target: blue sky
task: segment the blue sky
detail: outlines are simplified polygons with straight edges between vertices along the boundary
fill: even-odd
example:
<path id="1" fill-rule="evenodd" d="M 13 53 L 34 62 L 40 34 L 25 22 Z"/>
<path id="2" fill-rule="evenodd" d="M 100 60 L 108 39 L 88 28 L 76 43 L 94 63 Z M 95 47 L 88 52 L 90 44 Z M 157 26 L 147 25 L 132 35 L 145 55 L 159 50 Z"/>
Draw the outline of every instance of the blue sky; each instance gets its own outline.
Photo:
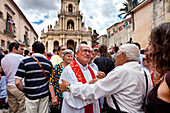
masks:
<path id="1" fill-rule="evenodd" d="M 83 12 L 83 22 L 85 22 L 85 24 L 86 28 L 90 27 L 94 30 L 96 30 L 99 35 L 102 35 L 107 33 L 106 29 L 115 23 L 122 20 L 121 19 L 121 18 L 116 15 L 120 14 L 119 10 L 122 6 L 122 3 L 126 0 L 97 0 L 97 2 L 94 0 L 80 0 L 80 3 L 79 8 L 81 12 L 82 14 Z M 61 5 L 61 0 L 14 0 L 24 14 L 32 25 L 39 36 L 39 38 L 41 34 L 41 30 L 44 28 L 46 32 L 47 30 L 47 26 L 51 24 L 54 27 L 57 19 L 58 22 L 58 15 L 60 11 Z"/>

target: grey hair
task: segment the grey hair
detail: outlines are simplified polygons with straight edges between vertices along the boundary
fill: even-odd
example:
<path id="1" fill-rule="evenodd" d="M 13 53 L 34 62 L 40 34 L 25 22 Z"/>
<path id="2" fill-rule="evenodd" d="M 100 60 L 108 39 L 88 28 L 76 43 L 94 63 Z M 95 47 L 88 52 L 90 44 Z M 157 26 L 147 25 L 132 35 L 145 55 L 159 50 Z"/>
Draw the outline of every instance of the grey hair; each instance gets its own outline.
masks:
<path id="1" fill-rule="evenodd" d="M 64 50 L 62 53 L 62 57 L 65 57 L 65 55 L 70 54 L 72 54 L 74 57 L 74 54 L 72 50 L 68 49 Z"/>
<path id="2" fill-rule="evenodd" d="M 79 52 L 80 48 L 81 47 L 85 47 L 83 46 L 88 47 L 90 47 L 88 45 L 84 44 L 80 44 L 77 48 L 76 52 Z"/>
<path id="3" fill-rule="evenodd" d="M 125 44 L 119 47 L 119 55 L 123 53 L 125 53 L 126 57 L 128 61 L 139 61 L 140 59 L 140 51 L 138 47 L 134 44 Z"/>

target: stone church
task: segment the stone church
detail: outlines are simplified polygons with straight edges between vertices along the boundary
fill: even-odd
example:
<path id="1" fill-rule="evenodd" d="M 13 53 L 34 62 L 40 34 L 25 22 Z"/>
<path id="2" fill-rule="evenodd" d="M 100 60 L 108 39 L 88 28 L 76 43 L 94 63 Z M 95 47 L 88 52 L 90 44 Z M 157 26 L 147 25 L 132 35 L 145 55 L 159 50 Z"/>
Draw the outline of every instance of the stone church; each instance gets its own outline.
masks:
<path id="1" fill-rule="evenodd" d="M 40 38 L 44 44 L 46 48 L 46 52 L 52 52 L 53 49 L 56 48 L 61 45 L 65 45 L 68 47 L 66 48 L 71 48 L 73 51 L 75 48 L 75 46 L 80 44 L 80 42 L 85 41 L 86 41 L 91 48 L 92 44 L 92 30 L 89 26 L 88 29 L 89 30 L 86 30 L 84 21 L 82 23 L 83 15 L 79 10 L 79 0 L 61 0 L 61 9 L 59 14 L 58 15 L 58 22 L 57 20 L 53 30 L 52 25 L 48 26 L 48 31 L 46 32 L 44 32 L 44 28 L 41 32 L 41 36 Z"/>

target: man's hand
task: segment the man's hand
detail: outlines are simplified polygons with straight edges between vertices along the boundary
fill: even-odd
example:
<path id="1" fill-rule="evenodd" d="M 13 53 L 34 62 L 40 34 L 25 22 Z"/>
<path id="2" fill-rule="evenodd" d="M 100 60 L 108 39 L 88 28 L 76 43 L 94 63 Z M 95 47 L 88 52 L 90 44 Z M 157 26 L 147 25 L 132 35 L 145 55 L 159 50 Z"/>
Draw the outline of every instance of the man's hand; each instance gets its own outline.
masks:
<path id="1" fill-rule="evenodd" d="M 52 98 L 52 105 L 57 105 L 58 104 L 57 97 L 55 96 L 53 97 Z"/>
<path id="2" fill-rule="evenodd" d="M 60 88 L 61 92 L 67 91 L 66 90 L 66 89 L 69 84 L 69 82 L 63 79 L 61 79 L 62 81 L 61 85 L 60 83 Z"/>
<path id="3" fill-rule="evenodd" d="M 100 79 L 104 78 L 105 76 L 106 78 L 106 74 L 103 72 L 100 71 L 98 72 L 96 77 Z"/>
<path id="4" fill-rule="evenodd" d="M 22 83 L 22 80 L 17 78 L 15 80 L 15 84 L 20 91 L 24 92 L 24 87 Z"/>
<path id="5" fill-rule="evenodd" d="M 93 79 L 89 81 L 89 84 L 93 84 L 99 80 L 99 78 L 95 78 L 97 79 Z"/>

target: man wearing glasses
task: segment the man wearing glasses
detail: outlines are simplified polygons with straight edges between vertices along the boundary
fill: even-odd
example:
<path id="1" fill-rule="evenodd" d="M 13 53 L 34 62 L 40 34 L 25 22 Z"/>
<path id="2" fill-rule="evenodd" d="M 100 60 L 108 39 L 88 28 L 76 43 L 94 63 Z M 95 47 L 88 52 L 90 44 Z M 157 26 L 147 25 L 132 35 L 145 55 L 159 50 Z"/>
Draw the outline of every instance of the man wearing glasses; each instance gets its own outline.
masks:
<path id="1" fill-rule="evenodd" d="M 66 46 L 62 45 L 58 47 L 58 55 L 56 55 L 52 56 L 51 60 L 50 60 L 52 63 L 53 67 L 58 64 L 62 62 L 63 61 L 62 57 L 62 53 L 65 49 L 66 51 Z"/>
<path id="2" fill-rule="evenodd" d="M 69 65 L 66 67 L 61 75 L 61 78 L 59 79 L 64 79 L 68 81 L 71 84 L 73 84 L 77 82 L 82 82 L 83 84 L 87 83 L 93 79 L 95 79 L 97 74 L 97 72 L 91 68 L 88 64 L 89 60 L 90 61 L 92 51 L 91 51 L 89 46 L 85 44 L 81 44 L 77 49 L 76 55 L 76 59 Z M 98 100 L 85 100 L 75 97 L 72 96 L 70 92 L 64 92 L 63 94 L 64 100 L 63 98 L 62 113 L 100 113 L 100 109 L 99 102 Z"/>
<path id="3" fill-rule="evenodd" d="M 25 113 L 25 109 L 24 104 L 25 106 L 25 98 L 24 93 L 19 90 L 15 85 L 15 75 L 18 68 L 19 64 L 22 60 L 24 58 L 23 54 L 24 50 L 24 45 L 21 45 L 23 44 L 16 42 L 14 42 L 9 45 L 9 54 L 8 54 L 2 59 L 1 64 L 3 70 L 6 76 L 7 80 L 7 93 L 8 97 L 9 109 L 8 108 L 9 113 L 16 113 L 18 111 L 21 113 Z"/>

